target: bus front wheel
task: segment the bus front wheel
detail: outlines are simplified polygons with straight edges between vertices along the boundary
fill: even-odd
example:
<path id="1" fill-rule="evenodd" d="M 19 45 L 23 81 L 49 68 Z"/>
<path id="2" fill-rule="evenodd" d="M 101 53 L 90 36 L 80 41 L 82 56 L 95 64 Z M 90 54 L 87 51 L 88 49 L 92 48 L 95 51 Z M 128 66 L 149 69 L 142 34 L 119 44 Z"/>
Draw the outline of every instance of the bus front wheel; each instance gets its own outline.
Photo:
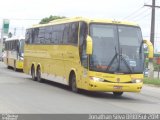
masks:
<path id="1" fill-rule="evenodd" d="M 113 92 L 113 94 L 115 97 L 119 97 L 122 96 L 123 92 Z"/>
<path id="2" fill-rule="evenodd" d="M 72 73 L 70 79 L 70 86 L 72 91 L 76 93 L 78 92 L 78 90 L 76 82 L 76 77 L 74 73 Z"/>
<path id="3" fill-rule="evenodd" d="M 17 71 L 16 65 L 16 61 L 14 61 L 14 69 L 13 67 L 14 71 Z"/>

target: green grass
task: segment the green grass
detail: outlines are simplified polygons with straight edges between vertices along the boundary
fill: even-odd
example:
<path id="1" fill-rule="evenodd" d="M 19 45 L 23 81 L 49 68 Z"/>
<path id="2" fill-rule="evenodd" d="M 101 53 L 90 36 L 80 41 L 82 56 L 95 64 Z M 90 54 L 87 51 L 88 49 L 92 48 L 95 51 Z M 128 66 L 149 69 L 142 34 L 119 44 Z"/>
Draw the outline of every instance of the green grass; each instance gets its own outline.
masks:
<path id="1" fill-rule="evenodd" d="M 160 79 L 157 79 L 153 78 L 155 79 L 148 78 L 144 78 L 144 82 L 143 80 L 144 84 L 150 84 L 160 86 Z"/>

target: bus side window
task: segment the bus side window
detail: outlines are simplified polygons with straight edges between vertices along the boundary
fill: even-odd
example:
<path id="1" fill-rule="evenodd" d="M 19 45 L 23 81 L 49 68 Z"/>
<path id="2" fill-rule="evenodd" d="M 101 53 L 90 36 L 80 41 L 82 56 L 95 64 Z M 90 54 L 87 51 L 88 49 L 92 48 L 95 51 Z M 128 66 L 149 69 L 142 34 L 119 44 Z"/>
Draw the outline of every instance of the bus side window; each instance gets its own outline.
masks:
<path id="1" fill-rule="evenodd" d="M 39 28 L 34 28 L 34 38 L 31 40 L 34 40 L 34 43 L 40 43 L 39 40 L 38 36 L 39 34 Z"/>
<path id="2" fill-rule="evenodd" d="M 28 44 L 32 44 L 33 43 L 32 38 L 32 29 L 28 29 L 26 30 L 25 39 L 25 43 Z"/>
<path id="3" fill-rule="evenodd" d="M 58 28 L 59 30 L 58 25 L 54 25 L 52 28 L 52 38 L 51 43 L 54 44 L 59 44 L 58 35 Z"/>
<path id="4" fill-rule="evenodd" d="M 18 53 L 19 53 L 19 49 L 20 43 L 17 39 L 16 43 L 15 48 Z"/>
<path id="5" fill-rule="evenodd" d="M 59 26 L 59 32 L 58 37 L 59 35 L 59 44 L 63 44 L 63 33 L 65 26 L 64 24 L 60 25 Z"/>
<path id="6" fill-rule="evenodd" d="M 51 26 L 47 26 L 46 28 L 45 26 L 45 44 L 50 44 L 51 42 L 52 31 L 52 27 Z"/>
<path id="7" fill-rule="evenodd" d="M 63 44 L 68 44 L 69 36 L 69 24 L 65 24 L 65 27 L 63 33 Z"/>
<path id="8" fill-rule="evenodd" d="M 69 44 L 77 45 L 78 43 L 78 31 L 79 23 L 77 22 L 73 22 L 75 23 L 71 23 L 70 26 L 69 40 L 69 42 L 68 40 Z"/>
<path id="9" fill-rule="evenodd" d="M 35 31 L 37 31 L 36 34 L 37 34 L 36 37 L 37 35 L 36 44 L 45 44 L 45 38 L 44 40 L 45 34 L 45 27 L 41 27 Z"/>
<path id="10" fill-rule="evenodd" d="M 13 44 L 13 46 L 12 50 L 17 51 L 18 51 L 17 46 L 17 41 L 15 40 Z"/>
<path id="11" fill-rule="evenodd" d="M 30 33 L 29 29 L 26 30 L 25 39 L 25 43 L 28 44 L 29 44 L 30 34 Z"/>
<path id="12" fill-rule="evenodd" d="M 87 66 L 88 61 L 86 51 L 86 44 L 87 30 L 87 24 L 84 22 L 80 22 L 80 27 L 79 42 L 79 51 L 82 67 L 83 65 L 86 69 L 88 65 Z"/>

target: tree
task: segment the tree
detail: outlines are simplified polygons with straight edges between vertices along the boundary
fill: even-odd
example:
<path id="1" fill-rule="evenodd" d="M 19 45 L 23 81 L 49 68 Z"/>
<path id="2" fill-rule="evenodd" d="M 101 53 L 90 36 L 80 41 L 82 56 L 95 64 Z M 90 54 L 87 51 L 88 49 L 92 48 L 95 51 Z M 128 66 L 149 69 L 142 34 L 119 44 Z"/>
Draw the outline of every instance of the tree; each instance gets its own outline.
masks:
<path id="1" fill-rule="evenodd" d="M 50 16 L 42 19 L 39 24 L 44 24 L 48 23 L 53 20 L 59 19 L 66 18 L 65 16 L 54 16 L 50 15 Z"/>

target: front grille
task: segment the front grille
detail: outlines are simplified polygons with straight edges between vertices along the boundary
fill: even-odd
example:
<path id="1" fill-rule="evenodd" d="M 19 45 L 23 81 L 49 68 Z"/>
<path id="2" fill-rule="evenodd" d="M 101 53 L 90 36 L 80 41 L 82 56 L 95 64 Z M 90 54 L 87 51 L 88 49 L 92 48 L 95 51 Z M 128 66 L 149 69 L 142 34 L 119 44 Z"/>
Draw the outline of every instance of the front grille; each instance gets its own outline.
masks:
<path id="1" fill-rule="evenodd" d="M 127 82 L 114 82 L 106 80 L 104 80 L 104 82 L 115 83 L 133 83 L 131 81 Z"/>

